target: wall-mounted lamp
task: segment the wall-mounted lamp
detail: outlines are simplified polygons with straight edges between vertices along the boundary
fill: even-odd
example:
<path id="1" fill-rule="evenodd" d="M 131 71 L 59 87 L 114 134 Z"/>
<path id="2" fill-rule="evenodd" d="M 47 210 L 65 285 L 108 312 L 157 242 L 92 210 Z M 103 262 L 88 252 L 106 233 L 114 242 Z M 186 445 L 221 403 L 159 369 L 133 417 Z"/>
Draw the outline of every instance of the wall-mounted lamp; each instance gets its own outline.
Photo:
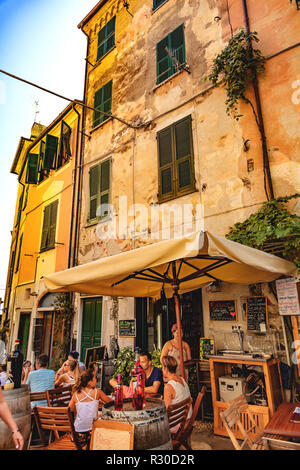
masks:
<path id="1" fill-rule="evenodd" d="M 28 295 L 35 297 L 37 297 L 39 294 L 35 292 L 32 292 Z"/>

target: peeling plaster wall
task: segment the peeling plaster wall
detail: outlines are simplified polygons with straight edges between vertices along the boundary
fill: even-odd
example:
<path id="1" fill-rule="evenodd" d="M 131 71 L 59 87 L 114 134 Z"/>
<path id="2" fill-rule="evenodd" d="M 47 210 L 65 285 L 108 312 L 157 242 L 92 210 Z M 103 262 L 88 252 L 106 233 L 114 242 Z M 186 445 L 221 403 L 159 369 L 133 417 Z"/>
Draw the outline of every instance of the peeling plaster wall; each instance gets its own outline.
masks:
<path id="1" fill-rule="evenodd" d="M 152 11 L 152 0 L 130 2 L 131 17 L 119 2 L 110 0 L 83 28 L 90 38 L 89 61 L 95 65 L 98 31 L 116 14 L 116 46 L 94 68 L 89 65 L 87 96 L 89 106 L 93 106 L 94 92 L 113 79 L 112 114 L 135 124 L 151 121 L 149 127 L 134 130 L 114 119 L 110 119 L 96 129 L 92 129 L 93 111 L 88 111 L 85 128 L 92 138 L 85 140 L 83 183 L 78 262 L 82 264 L 104 256 L 108 256 L 157 241 L 138 236 L 137 232 L 147 233 L 151 229 L 149 219 L 128 217 L 128 226 L 115 238 L 105 240 L 100 234 L 113 228 L 112 220 L 90 226 L 88 222 L 89 198 L 89 170 L 91 166 L 111 157 L 111 203 L 114 207 L 117 225 L 125 212 L 119 208 L 119 198 L 126 195 L 128 208 L 133 204 L 143 204 L 149 209 L 158 202 L 158 186 L 157 131 L 191 114 L 192 120 L 195 178 L 196 190 L 191 194 L 175 199 L 163 205 L 192 203 L 195 218 L 196 205 L 202 204 L 204 212 L 204 228 L 223 236 L 235 222 L 242 221 L 258 209 L 266 199 L 264 185 L 261 140 L 250 106 L 240 103 L 240 110 L 244 117 L 238 122 L 227 116 L 225 108 L 226 93 L 221 89 L 213 89 L 203 80 L 215 55 L 225 47 L 230 36 L 230 31 L 225 1 L 167 0 L 157 11 Z M 300 79 L 299 47 L 267 60 L 265 77 L 259 77 L 259 83 L 275 197 L 300 192 L 300 150 L 299 146 L 300 100 L 292 84 Z M 252 30 L 258 31 L 260 51 L 267 57 L 282 49 L 300 41 L 300 15 L 291 5 L 283 6 L 281 0 L 273 0 L 262 5 L 254 0 L 248 0 L 249 15 Z M 162 84 L 156 86 L 156 44 L 182 23 L 185 29 L 186 60 L 191 72 L 181 71 Z M 242 1 L 230 4 L 230 18 L 234 32 L 244 24 Z M 245 153 L 244 144 L 245 139 L 250 139 L 250 149 Z M 254 171 L 248 171 L 247 161 L 253 159 Z M 300 214 L 299 206 L 292 201 L 291 208 Z M 253 94 L 250 86 L 247 94 L 253 100 Z"/>

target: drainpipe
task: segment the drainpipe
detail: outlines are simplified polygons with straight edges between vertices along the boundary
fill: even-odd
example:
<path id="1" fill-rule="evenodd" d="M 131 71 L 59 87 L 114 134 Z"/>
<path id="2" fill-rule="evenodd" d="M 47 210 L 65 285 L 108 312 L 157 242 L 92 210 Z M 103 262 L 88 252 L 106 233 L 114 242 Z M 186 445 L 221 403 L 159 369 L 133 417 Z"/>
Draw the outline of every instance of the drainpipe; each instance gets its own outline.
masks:
<path id="1" fill-rule="evenodd" d="M 75 197 L 77 189 L 77 178 L 78 168 L 79 140 L 80 118 L 80 114 L 76 109 L 75 105 L 73 104 L 72 108 L 77 115 L 78 116 L 77 125 L 76 147 L 75 158 L 74 179 L 72 197 L 71 223 L 70 231 L 69 246 L 68 263 L 68 267 L 69 269 L 72 265 L 72 248 L 74 251 L 75 245 L 75 240 L 73 240 L 74 223 L 75 201 Z"/>
<path id="2" fill-rule="evenodd" d="M 264 124 L 260 96 L 257 75 L 255 71 L 254 72 L 253 86 L 254 90 L 259 125 L 261 136 L 263 157 L 264 175 L 265 189 L 266 195 L 268 200 L 274 199 L 274 195 L 271 175 L 269 161 Z M 248 12 L 247 5 L 247 0 L 242 0 L 244 16 L 245 25 L 247 33 L 250 33 L 250 28 Z"/>
<path id="3" fill-rule="evenodd" d="M 78 262 L 79 235 L 80 217 L 81 212 L 82 190 L 81 192 L 82 187 L 83 165 L 84 146 L 85 140 L 85 135 L 84 130 L 86 114 L 86 108 L 84 105 L 83 108 L 82 114 L 81 133 L 80 158 L 79 161 L 78 184 L 77 196 L 76 209 L 77 207 L 75 230 L 73 256 L 72 266 L 75 266 Z M 87 75 L 88 63 L 86 59 L 85 73 L 84 92 L 83 103 L 85 106 L 87 99 Z M 81 28 L 87 39 L 87 48 L 86 57 L 88 60 L 89 54 L 90 41 L 88 34 Z"/>

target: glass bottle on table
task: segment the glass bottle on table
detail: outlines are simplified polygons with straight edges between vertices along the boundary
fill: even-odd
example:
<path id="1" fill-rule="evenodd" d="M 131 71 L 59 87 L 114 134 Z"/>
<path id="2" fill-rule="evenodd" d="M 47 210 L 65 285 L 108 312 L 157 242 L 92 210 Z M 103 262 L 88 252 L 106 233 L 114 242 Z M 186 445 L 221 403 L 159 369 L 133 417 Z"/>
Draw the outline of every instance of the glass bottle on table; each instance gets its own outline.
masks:
<path id="1" fill-rule="evenodd" d="M 121 383 L 121 376 L 122 375 L 118 374 L 117 379 L 117 383 L 115 391 L 115 400 L 114 404 L 116 412 L 117 411 L 122 411 L 123 409 L 123 389 Z"/>
<path id="2" fill-rule="evenodd" d="M 143 396 L 144 398 L 145 380 L 145 372 L 140 363 L 140 359 L 139 348 L 135 348 L 135 357 L 134 366 L 132 370 L 131 371 L 131 383 L 133 394 L 134 394 L 136 386 L 137 386 L 137 376 L 140 375 L 140 384 L 142 388 L 143 392 Z M 143 397 L 143 405 L 145 405 L 145 400 Z"/>
<path id="3" fill-rule="evenodd" d="M 134 391 L 132 403 L 133 404 L 133 408 L 138 411 L 138 410 L 142 410 L 144 406 L 144 390 L 141 384 L 141 376 L 139 373 L 137 376 L 137 384 Z"/>

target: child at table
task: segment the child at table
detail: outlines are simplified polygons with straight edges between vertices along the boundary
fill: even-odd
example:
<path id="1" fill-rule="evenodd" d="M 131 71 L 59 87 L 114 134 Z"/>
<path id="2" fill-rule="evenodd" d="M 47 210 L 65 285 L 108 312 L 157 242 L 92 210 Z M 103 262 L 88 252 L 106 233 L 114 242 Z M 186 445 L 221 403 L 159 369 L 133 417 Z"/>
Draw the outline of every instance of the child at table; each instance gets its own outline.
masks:
<path id="1" fill-rule="evenodd" d="M 103 403 L 107 403 L 111 401 L 102 390 L 96 388 L 96 372 L 93 367 L 91 367 L 81 374 L 74 387 L 74 391 L 69 407 L 75 416 L 74 426 L 79 440 L 83 447 L 89 448 L 92 427 L 94 422 L 98 417 L 99 402 Z"/>

